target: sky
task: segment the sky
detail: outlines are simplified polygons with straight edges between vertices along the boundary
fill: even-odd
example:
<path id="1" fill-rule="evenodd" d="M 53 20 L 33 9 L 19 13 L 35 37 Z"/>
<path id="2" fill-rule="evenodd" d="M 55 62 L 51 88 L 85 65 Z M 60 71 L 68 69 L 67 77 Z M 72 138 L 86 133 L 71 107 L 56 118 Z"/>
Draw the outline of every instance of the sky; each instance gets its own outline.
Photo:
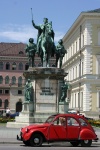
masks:
<path id="1" fill-rule="evenodd" d="M 100 0 L 0 0 L 0 44 L 1 42 L 12 43 L 17 43 L 21 42 L 24 43 L 28 43 L 29 38 L 34 38 L 34 39 L 36 43 L 37 35 L 37 31 L 32 25 L 32 16 L 35 23 L 37 25 L 43 24 L 43 19 L 44 17 L 48 18 L 49 21 L 52 21 L 52 24 L 55 35 L 54 41 L 56 42 L 60 39 L 64 37 L 64 36 L 82 11 L 87 11 L 97 9 L 100 7 Z"/>

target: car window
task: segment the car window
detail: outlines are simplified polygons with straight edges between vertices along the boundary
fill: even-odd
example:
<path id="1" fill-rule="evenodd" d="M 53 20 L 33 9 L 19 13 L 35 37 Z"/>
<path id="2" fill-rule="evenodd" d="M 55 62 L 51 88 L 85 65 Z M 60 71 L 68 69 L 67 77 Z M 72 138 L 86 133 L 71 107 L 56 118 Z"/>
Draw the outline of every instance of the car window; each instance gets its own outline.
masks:
<path id="1" fill-rule="evenodd" d="M 55 125 L 60 125 L 65 126 L 66 124 L 66 118 L 64 117 L 59 117 L 52 123 Z"/>
<path id="2" fill-rule="evenodd" d="M 45 122 L 46 123 L 50 123 L 54 120 L 55 116 L 51 116 L 53 117 L 49 117 Z"/>
<path id="3" fill-rule="evenodd" d="M 79 123 L 80 121 L 81 126 L 87 126 L 87 124 L 85 120 L 81 118 L 79 118 Z"/>
<path id="4" fill-rule="evenodd" d="M 67 119 L 67 125 L 70 126 L 79 126 L 79 123 L 78 122 L 75 118 L 69 117 Z"/>

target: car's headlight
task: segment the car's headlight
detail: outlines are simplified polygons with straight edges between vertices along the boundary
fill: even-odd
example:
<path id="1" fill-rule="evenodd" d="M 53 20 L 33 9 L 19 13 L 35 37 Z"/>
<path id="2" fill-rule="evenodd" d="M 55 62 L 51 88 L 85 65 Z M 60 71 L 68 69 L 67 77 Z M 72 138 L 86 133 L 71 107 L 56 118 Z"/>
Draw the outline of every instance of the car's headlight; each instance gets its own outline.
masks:
<path id="1" fill-rule="evenodd" d="M 20 132 L 21 132 L 23 128 L 20 128 Z"/>
<path id="2" fill-rule="evenodd" d="M 26 133 L 30 130 L 28 128 L 25 129 Z"/>

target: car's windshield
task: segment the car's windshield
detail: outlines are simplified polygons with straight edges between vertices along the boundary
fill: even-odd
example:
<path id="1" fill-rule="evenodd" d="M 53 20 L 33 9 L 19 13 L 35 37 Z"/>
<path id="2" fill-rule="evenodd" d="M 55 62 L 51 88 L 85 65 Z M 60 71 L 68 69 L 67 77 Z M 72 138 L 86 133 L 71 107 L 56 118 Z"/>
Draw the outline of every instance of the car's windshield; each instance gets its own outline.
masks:
<path id="1" fill-rule="evenodd" d="M 54 120 L 55 116 L 51 116 L 44 122 L 46 123 L 50 123 Z"/>

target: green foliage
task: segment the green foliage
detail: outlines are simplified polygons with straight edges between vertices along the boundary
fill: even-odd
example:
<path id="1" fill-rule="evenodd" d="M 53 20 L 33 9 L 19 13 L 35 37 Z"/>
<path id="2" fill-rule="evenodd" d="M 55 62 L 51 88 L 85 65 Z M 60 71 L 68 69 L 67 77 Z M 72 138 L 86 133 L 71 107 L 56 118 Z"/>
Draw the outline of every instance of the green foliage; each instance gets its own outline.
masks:
<path id="1" fill-rule="evenodd" d="M 100 120 L 89 120 L 88 122 L 93 126 L 100 127 Z"/>
<path id="2" fill-rule="evenodd" d="M 9 118 L 5 117 L 0 117 L 0 123 L 5 123 L 10 122 L 14 122 L 15 120 L 16 119 L 12 118 L 7 117 Z"/>

